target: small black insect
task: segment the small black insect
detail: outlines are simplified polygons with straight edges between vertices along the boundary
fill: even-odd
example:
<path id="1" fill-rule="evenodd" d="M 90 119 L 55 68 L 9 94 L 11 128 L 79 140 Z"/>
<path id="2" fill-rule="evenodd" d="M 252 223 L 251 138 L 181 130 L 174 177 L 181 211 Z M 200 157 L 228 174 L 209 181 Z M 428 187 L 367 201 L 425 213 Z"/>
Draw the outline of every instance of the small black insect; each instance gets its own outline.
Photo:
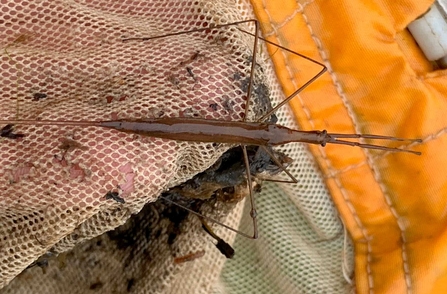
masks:
<path id="1" fill-rule="evenodd" d="M 217 111 L 218 109 L 218 104 L 217 103 L 213 103 L 208 106 L 214 111 Z"/>
<path id="2" fill-rule="evenodd" d="M 105 199 L 111 199 L 117 202 L 124 204 L 125 202 L 125 200 L 121 197 L 120 197 L 118 192 L 116 192 L 108 191 L 106 195 L 105 194 Z"/>
<path id="3" fill-rule="evenodd" d="M 36 101 L 47 98 L 47 94 L 43 93 L 42 93 L 36 92 L 38 93 L 35 93 L 34 92 L 33 97 L 32 101 Z"/>
<path id="4" fill-rule="evenodd" d="M 20 133 L 14 133 L 13 131 L 14 125 L 12 124 L 8 124 L 0 130 L 0 137 L 3 137 L 11 139 L 16 139 L 20 138 L 25 137 L 25 135 Z"/>
<path id="5" fill-rule="evenodd" d="M 186 67 L 186 69 L 189 75 L 195 80 L 196 80 L 195 76 L 192 71 L 192 68 L 190 67 Z"/>

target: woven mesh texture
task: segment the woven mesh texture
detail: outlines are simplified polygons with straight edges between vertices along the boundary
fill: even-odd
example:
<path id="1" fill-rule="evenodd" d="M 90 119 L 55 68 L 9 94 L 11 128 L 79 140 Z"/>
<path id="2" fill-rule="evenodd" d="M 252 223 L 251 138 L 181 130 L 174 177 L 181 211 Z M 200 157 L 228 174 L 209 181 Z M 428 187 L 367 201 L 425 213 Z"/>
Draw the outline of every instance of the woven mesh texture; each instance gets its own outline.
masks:
<path id="1" fill-rule="evenodd" d="M 197 218 L 191 216 L 182 224 L 174 242 L 168 241 L 172 223 L 166 215 L 169 207 L 160 203 L 149 207 L 144 205 L 157 199 L 160 193 L 183 182 L 211 166 L 230 146 L 172 141 L 121 133 L 94 127 L 40 126 L 16 126 L 15 131 L 27 135 L 20 140 L 1 139 L 0 187 L 2 191 L 0 214 L 0 285 L 2 293 L 78 293 L 93 292 L 208 293 L 222 291 L 245 293 L 255 292 L 256 277 L 242 275 L 238 278 L 231 274 L 245 269 L 234 262 L 224 273 L 225 286 L 215 286 L 225 261 L 201 228 Z M 0 112 L 3 119 L 29 119 L 98 121 L 118 118 L 173 117 L 198 117 L 240 121 L 243 116 L 253 47 L 253 37 L 243 33 L 234 26 L 145 41 L 123 41 L 124 37 L 161 36 L 169 33 L 224 24 L 251 17 L 250 7 L 245 3 L 195 1 L 134 1 L 118 2 L 96 1 L 7 1 L 1 5 L 1 96 Z M 272 209 L 273 213 L 264 215 L 272 222 L 286 210 L 301 213 L 298 219 L 307 224 L 303 231 L 293 231 L 287 225 L 272 231 L 261 217 L 261 233 L 264 239 L 302 234 L 300 238 L 312 255 L 325 256 L 331 252 L 335 257 L 318 259 L 318 265 L 332 273 L 341 267 L 343 246 L 339 243 L 342 230 L 323 184 L 304 147 L 293 144 L 281 149 L 296 160 L 290 170 L 295 175 L 304 171 L 303 182 L 294 186 L 287 185 L 286 204 L 277 206 L 279 202 L 260 203 L 260 214 Z M 258 57 L 253 102 L 248 120 L 253 120 L 269 107 L 268 96 L 276 103 L 283 97 L 267 57 Z M 42 274 L 39 266 L 23 270 L 41 256 L 49 252 L 55 254 L 68 251 L 78 244 L 73 250 L 52 260 Z M 246 243 L 252 240 L 241 241 L 237 254 L 247 266 L 254 253 Z M 234 227 L 238 225 L 243 207 L 242 203 L 223 219 Z M 176 264 L 174 258 L 205 250 L 205 255 L 191 262 Z M 343 288 L 340 275 L 332 274 L 321 289 Z M 129 221 L 118 235 L 104 233 L 121 225 L 141 210 L 141 214 Z M 287 108 L 276 114 L 285 125 L 292 123 Z M 214 225 L 220 237 L 231 242 L 235 235 Z M 118 192 L 125 204 L 104 198 L 109 191 Z M 283 283 L 283 268 L 274 273 L 275 282 Z M 261 266 L 266 269 L 275 258 L 265 255 Z M 305 259 L 303 267 L 312 268 L 314 259 Z M 280 250 L 293 253 L 294 242 Z M 291 285 L 309 284 L 303 293 L 314 286 L 305 280 Z M 335 242 L 318 246 L 318 242 L 329 239 Z M 259 251 L 269 250 L 261 239 Z M 265 293 L 272 293 L 279 289 L 264 287 Z M 300 280 L 299 270 L 288 273 Z M 317 283 L 320 270 L 312 270 Z M 248 283 L 236 285 L 241 277 Z M 245 225 L 242 230 L 248 233 L 251 229 Z M 242 223 L 252 223 L 247 217 Z M 260 270 L 258 278 L 265 279 Z"/>

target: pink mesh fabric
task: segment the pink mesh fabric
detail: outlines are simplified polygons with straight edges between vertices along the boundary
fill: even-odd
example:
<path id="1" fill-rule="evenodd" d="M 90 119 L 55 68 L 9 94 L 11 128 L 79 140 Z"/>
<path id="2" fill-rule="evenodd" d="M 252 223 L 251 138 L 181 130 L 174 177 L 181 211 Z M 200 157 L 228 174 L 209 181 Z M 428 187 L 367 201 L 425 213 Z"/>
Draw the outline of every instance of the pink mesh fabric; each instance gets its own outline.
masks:
<path id="1" fill-rule="evenodd" d="M 319 172 L 305 146 L 297 143 L 282 146 L 281 150 L 295 160 L 288 170 L 301 181 L 295 185 L 286 184 L 264 188 L 258 199 L 260 239 L 256 241 L 246 239 L 238 240 L 235 258 L 227 263 L 222 275 L 225 286 L 218 281 L 225 259 L 216 249 L 211 238 L 204 233 L 197 218 L 190 215 L 181 226 L 175 241 L 169 244 L 169 233 L 174 231 L 167 206 L 158 202 L 151 206 L 142 206 L 155 200 L 161 192 L 182 182 L 212 165 L 229 146 L 171 141 L 126 134 L 94 127 L 16 126 L 15 132 L 26 134 L 26 138 L 15 140 L 0 138 L 1 161 L 0 172 L 0 293 L 252 293 L 291 293 L 328 290 L 345 293 L 348 288 L 340 272 L 345 252 L 352 263 L 352 251 L 343 241 L 342 227 Z M 243 117 L 254 39 L 233 27 L 145 41 L 122 41 L 128 37 L 154 36 L 253 18 L 250 6 L 244 1 L 61 1 L 0 1 L 1 91 L 0 115 L 2 119 L 100 120 L 120 118 L 171 117 L 201 117 L 239 121 Z M 254 93 L 249 120 L 264 112 L 272 99 L 274 106 L 284 97 L 263 49 L 258 51 Z M 215 216 L 225 218 L 225 223 L 237 227 L 241 218 L 242 204 L 225 217 L 226 208 L 212 209 Z M 49 266 L 23 269 L 47 252 L 54 253 L 66 252 L 49 260 Z M 277 112 L 280 124 L 296 128 L 292 113 L 285 106 Z M 217 226 L 213 226 L 219 236 L 231 243 L 235 236 Z M 176 263 L 178 258 L 201 252 L 205 254 L 192 262 Z M 126 203 L 104 198 L 108 192 L 118 192 Z M 247 216 L 242 225 L 244 232 L 251 232 L 251 221 Z M 126 222 L 125 229 L 103 234 Z M 40 265 L 45 265 L 45 259 L 39 259 Z M 272 54 L 282 54 L 280 49 Z"/>
<path id="2" fill-rule="evenodd" d="M 231 7 L 221 8 L 220 13 L 209 3 L 185 1 L 132 1 L 120 2 L 92 1 L 6 1 L 0 7 L 1 76 L 2 100 L 0 107 L 2 119 L 76 120 L 93 121 L 120 118 L 140 118 L 164 116 L 208 118 L 234 120 L 243 118 L 253 43 L 253 38 L 232 27 L 185 34 L 147 41 L 122 41 L 129 37 L 164 35 L 168 33 L 207 27 L 213 24 L 230 23 L 237 14 Z M 15 126 L 15 132 L 26 135 L 19 140 L 1 138 L 0 188 L 2 192 L 0 211 L 0 287 L 4 286 L 40 256 L 49 251 L 59 253 L 118 226 L 165 190 L 182 182 L 210 166 L 229 146 L 171 141 L 116 132 L 95 127 L 41 126 Z M 151 261 L 160 286 L 167 281 L 159 275 L 173 273 L 172 252 L 159 249 L 159 259 Z M 104 197 L 110 191 L 117 192 L 125 200 L 124 205 Z M 191 230 L 185 244 L 195 249 L 198 231 Z M 155 248 L 166 239 L 153 240 Z M 258 75 L 256 83 L 261 84 L 263 79 Z M 103 268 L 114 266 L 106 263 Z"/>

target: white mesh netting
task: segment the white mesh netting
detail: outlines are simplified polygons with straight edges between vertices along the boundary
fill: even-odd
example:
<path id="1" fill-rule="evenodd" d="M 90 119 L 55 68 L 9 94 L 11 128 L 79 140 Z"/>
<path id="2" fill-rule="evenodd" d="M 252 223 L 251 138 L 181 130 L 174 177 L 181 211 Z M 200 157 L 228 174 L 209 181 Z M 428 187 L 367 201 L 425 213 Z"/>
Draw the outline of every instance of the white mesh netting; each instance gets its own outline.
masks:
<path id="1" fill-rule="evenodd" d="M 157 199 L 160 193 L 183 182 L 211 166 L 230 146 L 172 141 L 150 138 L 92 127 L 16 126 L 15 131 L 27 135 L 19 140 L 1 138 L 0 186 L 2 191 L 0 214 L 0 293 L 78 293 L 93 292 L 208 293 L 212 291 L 234 293 L 290 293 L 332 289 L 341 293 L 348 288 L 341 275 L 343 256 L 343 232 L 321 179 L 305 148 L 295 143 L 280 149 L 296 160 L 290 170 L 295 175 L 302 175 L 300 184 L 264 189 L 259 206 L 261 240 L 241 240 L 237 242 L 235 259 L 228 263 L 218 283 L 225 260 L 202 230 L 197 217 L 190 216 L 177 227 L 172 220 L 180 210 L 160 203 L 152 206 L 143 206 Z M 3 119 L 100 120 L 170 116 L 199 117 L 239 121 L 243 116 L 254 39 L 233 26 L 145 41 L 122 41 L 127 37 L 153 36 L 252 18 L 249 5 L 241 3 L 198 1 L 3 1 L 1 7 L 0 22 L 2 98 L 0 113 Z M 268 96 L 276 103 L 283 97 L 267 57 L 258 57 L 250 120 L 269 108 Z M 192 262 L 176 263 L 175 258 L 204 250 L 206 254 Z M 241 204 L 225 218 L 227 223 L 237 227 L 242 209 Z M 38 260 L 45 273 L 37 266 L 25 269 L 42 255 L 54 255 L 69 251 L 56 259 Z M 284 108 L 278 115 L 281 125 L 294 125 L 289 112 Z M 212 226 L 227 242 L 235 238 L 231 232 Z M 118 192 L 126 203 L 120 203 L 105 197 L 108 192 Z M 102 234 L 121 225 L 140 210 L 124 227 L 113 233 Z M 288 213 L 292 221 L 281 221 L 281 217 Z M 321 281 L 321 275 L 327 275 L 327 281 Z M 245 233 L 252 230 L 243 225 Z"/>

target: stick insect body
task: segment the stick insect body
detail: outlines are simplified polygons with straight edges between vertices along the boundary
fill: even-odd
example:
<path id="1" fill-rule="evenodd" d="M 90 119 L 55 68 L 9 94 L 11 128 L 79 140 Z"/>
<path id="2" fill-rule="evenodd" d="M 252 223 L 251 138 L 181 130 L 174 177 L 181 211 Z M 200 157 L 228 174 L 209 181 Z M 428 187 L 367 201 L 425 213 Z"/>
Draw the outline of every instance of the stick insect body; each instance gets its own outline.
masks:
<path id="1" fill-rule="evenodd" d="M 243 150 L 247 181 L 252 209 L 250 213 L 253 220 L 253 234 L 250 235 L 225 225 L 214 219 L 200 214 L 186 207 L 182 207 L 192 213 L 197 215 L 201 218 L 217 223 L 229 229 L 246 237 L 254 239 L 258 238 L 257 220 L 248 157 L 245 145 L 254 145 L 265 147 L 281 145 L 292 142 L 299 142 L 322 145 L 333 144 L 339 144 L 386 151 L 405 152 L 420 155 L 420 152 L 371 144 L 350 141 L 344 139 L 366 139 L 413 142 L 422 142 L 418 139 L 403 139 L 387 136 L 364 134 L 349 134 L 329 133 L 325 130 L 319 131 L 304 131 L 296 130 L 272 123 L 264 122 L 268 117 L 293 98 L 325 72 L 327 68 L 322 64 L 303 55 L 258 37 L 258 22 L 254 19 L 230 24 L 215 26 L 208 28 L 175 33 L 149 38 L 135 38 L 125 39 L 125 41 L 134 40 L 147 40 L 212 29 L 249 22 L 255 23 L 255 34 L 238 29 L 255 37 L 254 42 L 253 56 L 251 62 L 251 74 L 247 92 L 247 98 L 244 121 L 229 121 L 209 120 L 197 118 L 180 118 L 176 117 L 133 120 L 129 119 L 105 121 L 60 121 L 38 120 L 0 120 L 0 124 L 54 125 L 91 126 L 115 129 L 119 131 L 153 137 L 183 141 L 206 142 L 240 144 Z M 247 122 L 248 107 L 253 86 L 253 74 L 256 61 L 256 50 L 259 38 L 277 47 L 302 57 L 318 65 L 323 69 L 287 98 L 263 116 L 256 122 Z M 297 179 L 284 168 L 267 148 L 263 148 L 286 174 L 292 179 L 291 183 L 296 183 Z M 172 204 L 179 205 L 168 199 L 162 198 Z"/>
<path id="2" fill-rule="evenodd" d="M 418 140 L 397 138 L 389 136 L 385 136 L 364 134 L 347 134 L 329 133 L 325 130 L 319 131 L 304 131 L 291 129 L 281 125 L 271 123 L 228 121 L 194 118 L 168 117 L 133 120 L 89 121 L 61 121 L 39 120 L 0 120 L 0 123 L 30 125 L 93 126 L 114 129 L 123 132 L 138 134 L 144 136 L 182 141 L 199 142 L 208 142 L 264 146 L 268 147 L 282 145 L 293 142 L 297 142 L 313 144 L 318 144 L 324 147 L 327 144 L 338 144 L 356 146 L 363 148 L 391 151 L 405 152 L 420 155 L 420 152 L 371 144 L 367 144 L 339 139 L 342 138 L 359 139 L 357 138 L 397 141 L 406 141 L 413 142 Z"/>

